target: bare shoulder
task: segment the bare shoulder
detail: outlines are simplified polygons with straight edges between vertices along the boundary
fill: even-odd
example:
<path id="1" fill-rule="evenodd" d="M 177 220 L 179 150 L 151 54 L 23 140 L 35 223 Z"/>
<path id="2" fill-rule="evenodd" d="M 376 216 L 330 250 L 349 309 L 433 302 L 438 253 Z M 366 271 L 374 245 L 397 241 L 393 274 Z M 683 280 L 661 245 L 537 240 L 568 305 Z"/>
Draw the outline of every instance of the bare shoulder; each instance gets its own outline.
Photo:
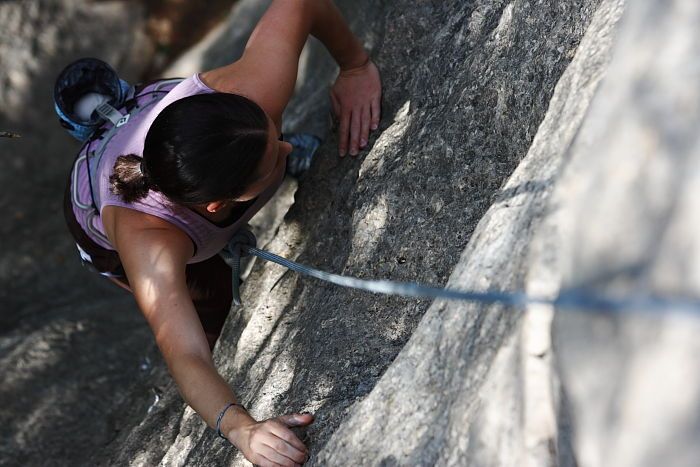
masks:
<path id="1" fill-rule="evenodd" d="M 199 78 L 206 86 L 218 92 L 236 94 L 247 98 L 259 105 L 272 119 L 279 129 L 281 127 L 281 116 L 289 97 L 275 98 L 266 80 L 260 79 L 260 68 L 252 67 L 246 62 L 240 60 L 227 66 L 200 73 Z"/>
<path id="2" fill-rule="evenodd" d="M 240 65 L 239 60 L 228 65 L 200 73 L 199 78 L 206 86 L 218 92 L 231 93 L 243 95 L 247 86 L 244 83 L 246 82 L 245 67 Z"/>
<path id="3" fill-rule="evenodd" d="M 187 234 L 175 225 L 159 217 L 132 209 L 116 206 L 106 206 L 102 211 L 101 217 L 107 236 L 115 247 L 122 257 L 130 251 L 140 250 L 145 247 L 160 245 L 174 249 L 182 255 L 190 257 L 194 252 L 194 247 L 191 240 Z"/>
<path id="4" fill-rule="evenodd" d="M 202 73 L 200 77 L 207 86 L 219 92 L 233 93 L 247 97 L 256 102 L 277 124 L 292 94 L 296 82 L 299 57 L 310 32 L 311 24 L 311 13 L 313 1 L 276 1 L 272 3 L 256 26 L 247 43 L 243 55 L 236 61 L 228 65 Z"/>
<path id="5" fill-rule="evenodd" d="M 125 230 L 136 231 L 144 229 L 159 228 L 167 229 L 171 228 L 179 230 L 172 224 L 161 218 L 137 210 L 119 206 L 105 206 L 101 213 L 101 218 L 107 234 L 110 240 L 114 240 L 115 233 Z"/>

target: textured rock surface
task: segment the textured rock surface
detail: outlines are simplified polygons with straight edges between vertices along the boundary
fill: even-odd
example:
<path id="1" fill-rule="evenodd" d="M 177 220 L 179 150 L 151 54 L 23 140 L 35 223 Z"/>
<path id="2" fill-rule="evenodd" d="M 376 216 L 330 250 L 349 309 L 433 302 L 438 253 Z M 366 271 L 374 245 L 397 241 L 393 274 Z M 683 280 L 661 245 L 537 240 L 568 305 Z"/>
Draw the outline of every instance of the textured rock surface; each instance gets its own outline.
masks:
<path id="1" fill-rule="evenodd" d="M 584 285 L 611 295 L 643 295 L 652 292 L 675 296 L 700 296 L 700 141 L 700 67 L 700 3 L 676 0 L 662 3 L 650 1 L 630 2 L 607 78 L 593 104 L 556 190 L 549 226 L 557 225 L 556 234 L 542 243 L 558 244 L 555 264 L 563 287 Z M 670 314 L 662 315 L 592 315 L 579 313 L 556 313 L 553 328 L 555 357 L 571 422 L 573 452 L 582 465 L 651 466 L 695 466 L 700 462 L 700 321 L 697 315 Z"/>
<path id="2" fill-rule="evenodd" d="M 149 59 L 152 47 L 141 32 L 144 22 L 140 7 L 116 2 L 90 2 L 74 0 L 0 1 L 0 129 L 21 134 L 21 139 L 0 139 L 0 211 L 4 214 L 0 229 L 0 376 L 0 465 L 84 465 L 91 454 L 112 440 L 121 426 L 119 408 L 126 402 L 144 411 L 153 398 L 146 372 L 139 367 L 146 356 L 157 359 L 151 335 L 129 296 L 81 268 L 63 222 L 62 198 L 69 167 L 79 146 L 58 124 L 53 111 L 52 95 L 54 78 L 69 61 L 84 56 L 97 56 L 112 63 L 129 81 L 136 78 Z M 138 385 L 140 398 L 129 398 L 129 389 Z"/>
<path id="3" fill-rule="evenodd" d="M 548 368 L 540 362 L 551 357 L 547 339 L 546 309 L 531 307 L 523 319 L 520 311 L 503 307 L 436 301 L 430 308 L 409 341 L 368 397 L 355 406 L 320 454 L 319 464 L 348 465 L 359 464 L 406 465 L 464 465 L 466 460 L 475 465 L 552 465 L 557 462 L 551 445 L 556 439 L 556 422 L 551 399 L 547 394 Z M 547 207 L 567 150 L 575 137 L 607 65 L 614 29 L 621 12 L 621 2 L 608 0 L 601 3 L 571 63 L 558 83 L 547 112 L 527 155 L 497 194 L 491 207 L 479 223 L 448 282 L 451 287 L 469 289 L 527 290 L 532 293 L 546 294 L 545 283 L 529 279 L 530 247 Z"/>
<path id="4" fill-rule="evenodd" d="M 698 72 L 700 7 L 684 0 L 631 2 L 621 19 L 624 0 L 383 2 L 342 0 L 337 2 L 378 63 L 385 87 L 381 133 L 360 158 L 338 160 L 328 124 L 327 87 L 336 69 L 318 43 L 310 43 L 303 57 L 297 96 L 286 113 L 285 131 L 307 130 L 328 137 L 310 173 L 300 180 L 294 204 L 281 225 L 277 226 L 295 188 L 294 183 L 258 224 L 271 251 L 335 272 L 478 289 L 524 289 L 533 294 L 554 296 L 563 288 L 585 285 L 600 293 L 622 294 L 655 292 L 699 296 L 698 247 L 699 148 L 697 140 L 700 111 Z M 214 354 L 218 367 L 257 418 L 304 410 L 316 413 L 316 422 L 302 433 L 316 465 L 697 465 L 700 399 L 698 321 L 684 316 L 611 316 L 533 306 L 524 310 L 384 297 L 344 290 L 287 273 L 280 267 L 256 262 L 243 290 L 245 307 L 234 309 Z M 76 306 L 78 292 L 65 295 L 58 305 L 51 299 L 79 277 L 79 272 L 59 263 L 42 265 L 50 280 L 38 274 L 37 257 L 28 242 L 3 256 L 3 306 L 21 307 L 0 336 L 0 372 L 11 375 L 0 395 L 30 407 L 30 422 L 18 421 L 19 406 L 1 407 L 2 456 L 17 464 L 45 463 L 29 452 L 30 442 L 58 427 L 70 430 L 79 444 L 100 447 L 81 454 L 46 445 L 54 458 L 101 465 L 242 465 L 246 462 L 186 407 L 154 354 L 148 331 L 127 299 L 94 282 L 87 285 L 104 296 L 77 310 L 75 323 L 57 322 L 61 307 Z M 234 60 L 267 1 L 242 0 L 226 23 L 172 67 L 171 74 L 184 75 Z M 84 365 L 88 357 L 79 353 L 106 328 L 85 316 L 98 311 L 101 319 L 127 319 L 136 331 L 120 345 L 110 340 L 106 375 L 124 370 L 124 377 L 99 381 L 98 374 L 66 373 L 67 364 Z M 43 172 L 48 186 L 25 201 L 3 193 L 8 206 L 48 202 L 64 181 L 44 158 L 31 170 L 14 160 L 6 180 Z M 56 240 L 56 254 L 69 250 L 67 240 L 58 238 L 59 218 L 41 223 L 38 214 L 3 231 L 3 241 L 34 226 Z M 59 338 L 27 338 L 28 330 L 45 321 Z M 136 379 L 132 369 L 144 355 L 152 355 L 154 370 Z M 29 391 L 42 375 L 72 382 Z M 162 397 L 145 415 L 154 385 Z M 0 115 L 1 125 L 23 125 L 8 113 Z M 75 420 L 112 419 L 76 429 Z M 113 384 L 118 393 L 105 396 L 104 384 Z M 130 317 L 114 313 L 126 305 L 132 308 Z"/>
<path id="5" fill-rule="evenodd" d="M 269 246 L 271 250 L 326 269 L 357 275 L 444 284 L 478 223 L 495 198 L 516 199 L 519 191 L 534 192 L 546 189 L 546 178 L 498 194 L 502 184 L 526 155 L 546 111 L 555 86 L 574 54 L 598 6 L 598 2 L 581 1 L 562 5 L 557 2 L 459 2 L 419 3 L 338 2 L 373 54 L 382 71 L 385 88 L 383 131 L 365 158 L 338 160 L 332 137 L 324 147 L 314 168 L 300 183 L 295 204 Z M 357 401 L 364 399 L 408 339 L 430 302 L 382 297 L 342 290 L 292 275 L 273 265 L 256 264 L 244 290 L 245 308 L 235 310 L 215 353 L 219 368 L 258 418 L 295 410 L 314 411 L 318 420 L 303 435 L 324 464 L 331 460 L 323 447 Z M 108 463 L 132 462 L 145 465 L 161 458 L 164 465 L 237 463 L 243 460 L 212 433 L 190 409 L 185 410 L 172 389 L 163 405 L 111 451 Z M 513 314 L 496 314 L 477 319 L 469 332 L 473 352 L 485 351 L 474 384 L 478 386 L 486 374 L 491 358 L 517 322 Z M 319 88 L 333 77 L 302 68 L 300 88 Z M 475 285 L 518 285 L 517 269 L 509 276 L 497 274 L 498 265 L 490 282 L 479 277 Z M 291 108 L 290 114 L 325 114 L 325 103 L 318 99 Z M 615 15 L 610 13 L 598 21 L 599 34 L 605 38 Z M 437 437 L 433 448 L 415 461 L 434 459 L 442 441 Z M 228 36 L 220 31 L 208 40 L 217 50 Z M 566 142 L 547 153 L 544 136 L 541 151 L 551 157 L 560 156 Z M 337 463 L 363 462 L 358 449 Z M 185 75 L 197 61 L 191 56 L 179 63 Z M 259 11 L 246 1 L 239 3 L 241 15 Z M 562 139 L 571 138 L 577 127 L 572 121 Z M 444 369 L 451 361 L 438 359 L 434 365 Z M 584 78 L 596 80 L 601 66 Z M 568 112 L 578 115 L 583 111 L 574 104 Z M 381 457 L 369 456 L 364 461 L 381 462 Z M 407 399 L 404 411 L 416 408 Z M 144 443 L 155 432 L 160 438 Z M 544 155 L 540 165 L 549 166 Z"/>

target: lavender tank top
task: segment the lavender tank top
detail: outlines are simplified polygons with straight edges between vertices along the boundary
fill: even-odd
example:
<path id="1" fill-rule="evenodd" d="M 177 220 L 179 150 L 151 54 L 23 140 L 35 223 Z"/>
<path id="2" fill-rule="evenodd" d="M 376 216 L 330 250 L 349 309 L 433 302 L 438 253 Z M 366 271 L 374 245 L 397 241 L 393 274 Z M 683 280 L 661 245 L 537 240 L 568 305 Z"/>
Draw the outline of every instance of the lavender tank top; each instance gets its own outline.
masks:
<path id="1" fill-rule="evenodd" d="M 215 255 L 224 248 L 231 237 L 253 217 L 274 194 L 282 182 L 284 174 L 280 175 L 233 224 L 223 227 L 218 226 L 188 208 L 175 204 L 158 192 L 150 191 L 146 197 L 133 203 L 126 203 L 110 191 L 109 178 L 113 171 L 114 164 L 118 156 L 129 154 L 142 155 L 146 136 L 150 126 L 160 112 L 171 103 L 188 96 L 216 92 L 201 81 L 197 73 L 173 87 L 159 102 L 129 119 L 105 144 L 103 154 L 96 167 L 90 167 L 96 176 L 93 185 L 96 189 L 95 201 L 100 214 L 105 206 L 116 206 L 131 209 L 158 217 L 171 223 L 183 231 L 191 238 L 196 250 L 194 255 L 187 264 L 203 261 Z M 78 222 L 91 239 L 106 249 L 116 250 L 107 237 L 100 217 L 93 207 L 85 155 L 89 156 L 95 152 L 101 142 L 97 142 L 84 146 L 73 168 L 72 179 L 72 201 L 73 211 Z M 157 87 L 157 82 L 143 89 L 139 94 L 143 95 Z M 143 102 L 139 98 L 139 106 Z"/>

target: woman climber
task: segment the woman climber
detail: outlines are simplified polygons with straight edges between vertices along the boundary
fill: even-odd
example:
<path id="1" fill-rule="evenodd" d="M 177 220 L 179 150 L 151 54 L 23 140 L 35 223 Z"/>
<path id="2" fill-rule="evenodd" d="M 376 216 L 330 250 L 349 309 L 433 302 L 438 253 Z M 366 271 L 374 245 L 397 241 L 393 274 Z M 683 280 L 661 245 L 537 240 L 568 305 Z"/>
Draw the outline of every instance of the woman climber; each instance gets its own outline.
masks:
<path id="1" fill-rule="evenodd" d="M 339 120 L 339 153 L 355 155 L 367 144 L 370 131 L 379 127 L 381 88 L 379 72 L 331 0 L 274 0 L 255 28 L 240 59 L 228 65 L 178 81 L 161 81 L 144 86 L 127 96 L 126 115 L 107 105 L 99 113 L 112 122 L 90 134 L 73 167 L 64 209 L 69 226 L 84 262 L 131 292 L 153 332 L 159 348 L 184 400 L 213 428 L 237 447 L 249 461 L 261 465 L 299 465 L 307 460 L 308 450 L 289 428 L 311 424 L 311 414 L 290 414 L 259 421 L 251 417 L 213 365 L 211 351 L 220 333 L 231 304 L 231 272 L 218 254 L 231 237 L 269 200 L 285 176 L 286 158 L 293 148 L 288 142 L 279 140 L 283 112 L 294 90 L 300 53 L 309 33 L 321 40 L 341 68 L 331 91 L 332 108 Z M 103 105 L 98 92 L 88 97 Z"/>

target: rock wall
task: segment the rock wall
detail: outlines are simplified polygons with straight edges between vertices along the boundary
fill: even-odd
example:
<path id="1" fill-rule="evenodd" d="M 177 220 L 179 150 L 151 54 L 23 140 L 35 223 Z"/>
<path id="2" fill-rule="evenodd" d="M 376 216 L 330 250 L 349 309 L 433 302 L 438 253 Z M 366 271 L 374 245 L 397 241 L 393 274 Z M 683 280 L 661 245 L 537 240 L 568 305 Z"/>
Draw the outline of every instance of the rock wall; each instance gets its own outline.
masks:
<path id="1" fill-rule="evenodd" d="M 272 251 L 325 269 L 360 276 L 445 284 L 467 244 L 487 246 L 475 264 L 474 280 L 459 285 L 523 287 L 525 259 L 508 264 L 519 248 L 525 253 L 528 237 L 511 225 L 510 242 L 492 242 L 498 231 L 473 232 L 494 201 L 513 216 L 523 197 L 531 196 L 537 201 L 527 214 L 519 214 L 517 228 L 524 229 L 541 210 L 550 188 L 546 172 L 553 178 L 562 155 L 576 132 L 606 62 L 611 32 L 620 10 L 618 3 L 580 2 L 475 2 L 424 3 L 338 2 L 379 65 L 385 86 L 382 132 L 367 154 L 357 159 L 338 160 L 332 133 L 311 172 L 300 181 L 294 204 L 268 248 Z M 467 393 L 460 403 L 474 405 L 497 352 L 518 328 L 518 314 L 506 309 L 482 314 L 477 307 L 455 307 L 467 319 L 460 328 L 452 320 L 444 325 L 477 362 L 470 366 L 432 341 L 431 351 L 416 358 L 445 378 L 429 386 L 438 405 L 410 396 L 411 376 L 418 369 L 410 364 L 391 390 L 393 400 L 378 417 L 367 418 L 361 402 L 370 404 L 384 388 L 375 386 L 413 332 L 430 305 L 429 301 L 383 297 L 348 291 L 287 274 L 277 266 L 256 263 L 244 289 L 245 307 L 234 310 L 216 350 L 217 365 L 255 416 L 266 417 L 290 411 L 307 410 L 316 413 L 316 421 L 303 435 L 318 464 L 459 462 L 466 452 L 461 434 L 484 440 L 488 429 L 450 432 L 450 428 L 474 414 L 443 394 Z M 241 463 L 243 459 L 216 437 L 171 389 L 156 413 L 123 438 L 109 455 L 107 463 L 186 465 Z M 432 435 L 419 416 L 413 426 L 426 436 L 414 443 L 400 435 L 388 442 L 388 431 L 399 428 L 402 413 L 426 414 L 433 408 L 433 419 L 454 419 Z M 531 145 L 549 107 L 556 84 L 577 52 L 579 42 L 595 17 L 594 23 L 575 71 L 570 71 L 555 112 L 548 117 L 548 131 Z M 319 99 L 303 100 L 294 101 L 288 113 L 325 120 L 328 107 Z M 323 88 L 334 76 L 301 67 L 299 90 Z M 215 51 L 239 38 L 239 27 L 229 26 L 211 35 L 207 42 Z M 230 21 L 240 25 L 262 12 L 253 2 L 242 1 Z M 181 60 L 177 67 L 186 75 L 195 66 L 206 68 L 201 48 Z M 503 185 L 529 151 L 539 154 L 528 170 L 504 189 Z M 475 459 L 495 460 L 496 444 L 473 455 Z M 510 385 L 502 392 L 520 395 L 516 377 L 508 376 Z M 362 447 L 345 445 L 347 432 L 362 439 Z M 314 56 L 313 44 L 306 63 L 323 63 L 327 58 Z M 512 414 L 520 414 L 523 408 L 513 402 Z M 530 179 L 537 169 L 543 169 L 542 178 Z M 422 318 L 425 325 L 439 311 Z M 391 413 L 386 426 L 378 420 Z M 143 443 L 155 432 L 160 438 Z"/>
<path id="2" fill-rule="evenodd" d="M 310 131 L 327 138 L 310 172 L 299 181 L 291 209 L 279 223 L 295 187 L 288 184 L 284 198 L 258 226 L 268 231 L 264 241 L 270 251 L 334 272 L 471 289 L 520 290 L 551 297 L 568 288 L 585 286 L 589 293 L 642 296 L 651 292 L 698 297 L 699 285 L 697 236 L 699 91 L 697 87 L 700 7 L 686 1 L 616 0 L 486 0 L 430 2 L 339 0 L 338 4 L 379 65 L 385 89 L 381 130 L 361 157 L 337 159 L 334 132 L 329 131 L 327 90 L 336 69 L 320 45 L 312 40 L 302 58 L 297 93 L 285 116 L 285 131 Z M 313 465 L 697 465 L 700 383 L 697 375 L 699 322 L 694 315 L 674 312 L 607 314 L 537 305 L 525 309 L 378 296 L 342 289 L 288 273 L 278 266 L 255 262 L 243 290 L 244 307 L 234 308 L 215 351 L 216 364 L 254 415 L 261 418 L 292 411 L 313 411 L 317 421 L 299 434 L 311 449 Z M 66 420 L 79 440 L 93 436 L 100 449 L 78 455 L 67 445 L 64 458 L 54 443 L 46 446 L 57 458 L 98 465 L 244 465 L 246 461 L 186 407 L 143 334 L 123 348 L 112 342 L 108 375 L 148 353 L 154 368 L 131 385 L 108 379 L 121 393 L 102 404 L 112 424 L 91 423 L 80 429 L 70 424 L 69 408 L 84 407 L 79 395 L 104 389 L 90 372 L 80 385 L 57 385 L 59 393 L 29 393 L 31 421 L 18 421 L 18 405 L 3 406 L 1 430 L 13 440 L 0 450 L 13 464 L 42 464 L 30 451 L 30 433 L 44 435 Z M 74 352 L 58 353 L 57 362 L 47 358 L 75 338 L 25 340 L 28 322 L 39 323 L 78 301 L 71 295 L 43 314 L 31 307 L 26 284 L 43 276 L 28 268 L 16 288 L 3 296 L 4 303 L 25 306 L 0 339 L 0 369 L 15 382 L 2 384 L 2 400 L 19 397 L 42 372 L 66 379 L 58 370 L 77 358 Z M 268 1 L 240 0 L 227 22 L 170 69 L 172 75 L 184 75 L 234 60 Z M 70 269 L 65 278 L 38 280 L 38 292 L 52 297 L 78 275 Z M 110 295 L 79 313 L 127 306 L 124 298 Z M 41 418 L 59 400 L 63 409 L 42 423 Z M 96 411 L 79 413 L 83 420 L 105 416 Z M 54 323 L 55 333 L 81 337 Z M 2 125 L 17 122 L 3 113 Z M 10 255 L 4 264 L 16 265 L 18 259 Z M 151 386 L 160 397 L 152 406 Z"/>
<path id="3" fill-rule="evenodd" d="M 551 202 L 552 210 L 542 230 L 540 244 L 554 249 L 552 268 L 562 289 L 581 285 L 607 295 L 644 297 L 652 293 L 681 298 L 700 297 L 700 221 L 698 208 L 700 200 L 700 90 L 697 85 L 700 77 L 700 3 L 676 0 L 662 3 L 650 1 L 629 2 L 608 73 L 571 150 Z M 562 411 L 568 413 L 573 450 L 580 465 L 653 466 L 692 466 L 700 463 L 700 446 L 697 441 L 700 430 L 700 321 L 697 308 L 691 312 L 680 307 L 653 312 L 611 314 L 555 313 L 552 330 L 556 367 L 565 398 Z"/>
<path id="4" fill-rule="evenodd" d="M 633 307 L 618 313 L 530 305 L 513 328 L 513 310 L 434 302 L 405 347 L 366 399 L 356 405 L 319 454 L 319 464 L 444 465 L 672 465 L 697 465 L 700 397 L 698 343 L 700 324 L 696 311 L 678 306 L 652 310 Z M 683 298 L 698 297 L 697 244 L 698 162 L 698 109 L 697 72 L 699 7 L 684 1 L 631 3 L 617 31 L 622 2 L 603 1 L 571 63 L 558 85 L 531 149 L 480 222 L 449 281 L 454 287 L 524 289 L 534 295 L 555 297 L 566 290 L 585 288 L 589 295 L 642 298 L 654 295 Z"/>
<path id="5" fill-rule="evenodd" d="M 541 306 L 530 307 L 524 312 L 512 308 L 453 302 L 435 301 L 403 350 L 368 396 L 355 406 L 320 454 L 320 464 L 345 465 L 464 465 L 466 460 L 472 465 L 555 465 L 556 420 L 548 387 L 551 371 L 543 361 L 552 360 L 547 330 L 549 309 Z M 526 156 L 496 195 L 492 205 L 480 221 L 448 282 L 449 287 L 476 290 L 526 290 L 534 295 L 551 294 L 544 274 L 530 275 L 531 244 L 548 209 L 550 197 L 565 162 L 565 154 L 575 138 L 608 63 L 611 45 L 622 2 L 616 0 L 602 2 L 566 71 L 557 84 L 548 109 Z"/>
<path id="6" fill-rule="evenodd" d="M 62 218 L 63 193 L 72 161 L 80 146 L 59 125 L 53 110 L 53 86 L 56 75 L 72 60 L 91 55 L 110 62 L 125 78 L 134 82 L 150 59 L 152 46 L 143 33 L 145 21 L 140 6 L 115 2 L 90 2 L 82 0 L 24 0 L 0 2 L 0 131 L 11 131 L 22 135 L 19 139 L 0 138 L 0 241 L 0 426 L 0 465 L 85 465 L 89 457 L 114 438 L 120 427 L 120 408 L 125 402 L 145 409 L 153 399 L 150 382 L 140 367 L 145 357 L 158 358 L 152 336 L 129 296 L 80 266 L 75 248 Z M 129 400 L 129 389 L 136 386 L 141 397 Z"/>

